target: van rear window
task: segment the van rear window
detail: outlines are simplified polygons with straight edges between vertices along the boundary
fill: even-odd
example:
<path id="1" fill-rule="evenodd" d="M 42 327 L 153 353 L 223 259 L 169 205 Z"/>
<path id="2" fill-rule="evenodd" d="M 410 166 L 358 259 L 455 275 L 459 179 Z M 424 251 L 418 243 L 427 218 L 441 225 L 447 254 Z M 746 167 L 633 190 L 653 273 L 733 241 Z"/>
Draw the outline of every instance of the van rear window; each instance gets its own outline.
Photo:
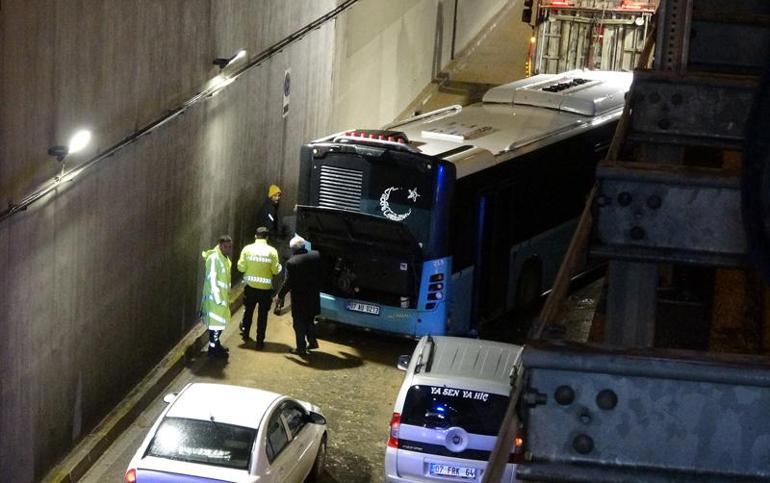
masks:
<path id="1" fill-rule="evenodd" d="M 460 427 L 469 433 L 493 436 L 497 435 L 508 405 L 509 397 L 486 392 L 440 386 L 416 385 L 408 389 L 401 417 L 401 423 L 433 429 L 446 429 L 452 427 Z"/>

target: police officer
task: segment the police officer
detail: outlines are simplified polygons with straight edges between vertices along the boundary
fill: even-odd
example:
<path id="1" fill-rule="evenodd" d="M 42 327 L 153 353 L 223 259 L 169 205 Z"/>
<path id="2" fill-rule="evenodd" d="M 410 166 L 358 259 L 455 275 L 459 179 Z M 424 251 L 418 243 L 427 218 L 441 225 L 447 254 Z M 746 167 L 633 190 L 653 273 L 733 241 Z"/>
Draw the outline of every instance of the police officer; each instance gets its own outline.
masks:
<path id="1" fill-rule="evenodd" d="M 273 291 L 272 286 L 273 277 L 281 272 L 281 266 L 276 249 L 267 244 L 268 228 L 261 226 L 257 229 L 255 242 L 244 247 L 237 263 L 238 270 L 245 274 L 243 278 L 246 284 L 244 291 L 244 316 L 240 326 L 241 336 L 244 341 L 248 341 L 254 310 L 258 308 L 256 337 L 257 349 L 263 349 L 268 316 Z"/>
<path id="2" fill-rule="evenodd" d="M 268 195 L 258 210 L 256 226 L 265 226 L 268 230 L 268 243 L 278 251 L 279 255 L 279 262 L 284 263 L 288 258 L 288 254 L 285 253 L 286 226 L 281 223 L 279 217 L 279 207 L 282 194 L 281 188 L 275 184 L 271 184 L 268 189 Z M 283 306 L 283 302 L 279 300 L 275 305 L 274 314 L 279 315 Z M 281 286 L 281 275 L 275 279 L 277 287 Z"/>
<path id="3" fill-rule="evenodd" d="M 232 240 L 228 235 L 224 235 L 219 238 L 217 246 L 201 253 L 205 261 L 205 276 L 201 308 L 204 321 L 207 325 L 209 332 L 209 342 L 208 357 L 228 358 L 228 349 L 220 344 L 220 336 L 230 318 L 229 295 L 231 276 L 231 270 Z"/>

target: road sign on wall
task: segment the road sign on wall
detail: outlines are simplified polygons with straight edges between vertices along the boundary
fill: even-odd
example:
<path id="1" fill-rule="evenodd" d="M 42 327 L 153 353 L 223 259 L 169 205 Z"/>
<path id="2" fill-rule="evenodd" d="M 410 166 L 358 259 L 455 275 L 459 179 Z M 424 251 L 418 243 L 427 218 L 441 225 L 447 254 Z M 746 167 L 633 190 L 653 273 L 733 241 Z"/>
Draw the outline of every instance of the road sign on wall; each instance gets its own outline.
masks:
<path id="1" fill-rule="evenodd" d="M 290 76 L 290 69 L 286 69 L 285 72 L 283 84 L 283 118 L 287 117 L 289 111 L 290 89 L 291 85 Z"/>

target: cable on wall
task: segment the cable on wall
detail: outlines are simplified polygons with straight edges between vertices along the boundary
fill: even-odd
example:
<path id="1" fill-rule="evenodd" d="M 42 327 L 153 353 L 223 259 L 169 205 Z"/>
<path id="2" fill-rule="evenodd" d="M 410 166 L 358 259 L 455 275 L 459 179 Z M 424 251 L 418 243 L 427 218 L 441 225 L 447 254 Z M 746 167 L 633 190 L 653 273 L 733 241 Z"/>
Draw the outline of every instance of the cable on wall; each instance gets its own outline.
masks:
<path id="1" fill-rule="evenodd" d="M 10 202 L 7 208 L 0 213 L 0 223 L 16 214 L 25 210 L 32 204 L 45 196 L 66 182 L 71 182 L 86 171 L 144 136 L 153 132 L 183 113 L 189 108 L 205 100 L 221 91 L 241 75 L 260 64 L 293 43 L 299 40 L 311 31 L 332 20 L 360 0 L 346 0 L 337 7 L 265 49 L 227 77 L 219 77 L 219 82 L 213 82 L 207 87 L 171 110 L 166 111 L 164 115 L 157 119 L 152 121 L 84 163 L 67 171 L 63 171 L 58 175 L 27 196 L 17 203 Z"/>

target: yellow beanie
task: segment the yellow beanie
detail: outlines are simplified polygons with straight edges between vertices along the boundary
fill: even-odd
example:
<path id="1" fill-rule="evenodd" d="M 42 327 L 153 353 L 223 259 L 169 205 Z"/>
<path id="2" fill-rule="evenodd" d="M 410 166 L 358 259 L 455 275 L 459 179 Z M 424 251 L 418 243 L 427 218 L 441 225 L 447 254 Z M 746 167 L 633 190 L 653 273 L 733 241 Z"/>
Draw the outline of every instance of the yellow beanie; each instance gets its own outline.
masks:
<path id="1" fill-rule="evenodd" d="M 277 194 L 280 193 L 281 193 L 281 189 L 276 185 L 270 185 L 268 191 L 268 197 L 272 197 Z"/>

